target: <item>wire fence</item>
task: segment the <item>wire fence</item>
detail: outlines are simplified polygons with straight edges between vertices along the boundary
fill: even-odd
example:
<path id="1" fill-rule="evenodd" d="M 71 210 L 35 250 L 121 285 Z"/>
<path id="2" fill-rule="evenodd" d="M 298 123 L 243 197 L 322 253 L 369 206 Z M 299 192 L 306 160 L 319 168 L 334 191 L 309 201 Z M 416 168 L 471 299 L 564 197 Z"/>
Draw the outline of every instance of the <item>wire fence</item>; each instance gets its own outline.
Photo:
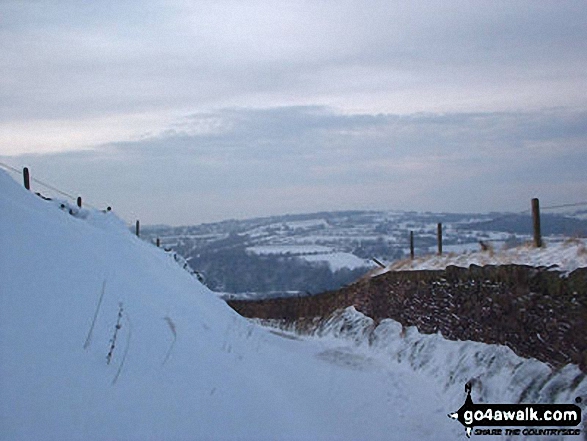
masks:
<path id="1" fill-rule="evenodd" d="M 29 179 L 33 182 L 44 188 L 53 192 L 70 200 L 75 202 L 78 197 L 71 194 L 71 193 L 64 191 L 60 189 L 55 186 L 31 176 Z M 23 176 L 23 172 L 24 168 L 20 170 L 7 164 L 0 162 L 0 167 L 21 177 Z M 100 209 L 84 201 L 84 205 L 95 210 L 100 210 Z"/>
<path id="2" fill-rule="evenodd" d="M 582 201 L 584 202 L 571 203 L 559 205 L 543 207 L 540 208 L 543 210 L 547 210 L 565 208 L 569 208 L 581 206 L 587 206 L 587 201 Z"/>

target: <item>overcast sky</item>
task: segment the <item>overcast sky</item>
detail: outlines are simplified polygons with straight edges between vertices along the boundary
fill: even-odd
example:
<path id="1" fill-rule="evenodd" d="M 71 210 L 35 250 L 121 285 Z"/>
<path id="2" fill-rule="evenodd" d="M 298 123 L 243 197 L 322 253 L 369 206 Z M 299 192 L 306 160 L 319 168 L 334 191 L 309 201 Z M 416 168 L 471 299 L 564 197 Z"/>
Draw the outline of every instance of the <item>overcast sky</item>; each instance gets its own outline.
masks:
<path id="1" fill-rule="evenodd" d="M 127 222 L 138 217 L 145 223 L 191 224 L 222 219 L 340 209 L 390 209 L 473 212 L 525 210 L 533 196 L 550 205 L 587 200 L 587 7 L 585 1 L 496 0 L 390 1 L 278 1 L 274 0 L 204 1 L 17 1 L 0 1 L 0 161 L 15 167 L 30 166 L 34 176 L 99 206 L 111 205 Z"/>

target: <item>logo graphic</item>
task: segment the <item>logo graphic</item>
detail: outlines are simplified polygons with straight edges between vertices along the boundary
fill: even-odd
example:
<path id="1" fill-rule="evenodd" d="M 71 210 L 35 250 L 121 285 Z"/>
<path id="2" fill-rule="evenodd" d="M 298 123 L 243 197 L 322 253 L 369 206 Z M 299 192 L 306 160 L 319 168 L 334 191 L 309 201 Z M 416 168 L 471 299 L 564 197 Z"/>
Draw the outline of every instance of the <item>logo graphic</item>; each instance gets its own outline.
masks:
<path id="1" fill-rule="evenodd" d="M 466 428 L 466 433 L 469 438 L 473 432 L 474 427 L 494 427 L 498 426 L 507 427 L 524 426 L 557 427 L 557 429 L 524 429 L 523 433 L 520 429 L 506 429 L 506 435 L 534 435 L 580 435 L 580 429 L 565 429 L 560 427 L 571 427 L 579 425 L 581 421 L 581 408 L 574 404 L 475 404 L 471 397 L 471 386 L 468 382 L 465 386 L 467 394 L 465 402 L 461 408 L 447 416 L 458 421 Z M 473 433 L 483 435 L 502 435 L 502 429 L 478 429 Z M 575 403 L 580 403 L 581 399 L 577 398 Z"/>

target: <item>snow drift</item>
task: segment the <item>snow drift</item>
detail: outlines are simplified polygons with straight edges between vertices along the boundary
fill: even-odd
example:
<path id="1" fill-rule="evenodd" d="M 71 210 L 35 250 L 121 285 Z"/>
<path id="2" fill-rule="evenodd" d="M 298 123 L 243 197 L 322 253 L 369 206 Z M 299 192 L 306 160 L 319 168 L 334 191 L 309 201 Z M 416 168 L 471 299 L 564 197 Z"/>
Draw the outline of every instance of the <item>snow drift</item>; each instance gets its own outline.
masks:
<path id="1" fill-rule="evenodd" d="M 390 373 L 386 366 L 370 364 L 359 370 L 348 369 L 320 356 L 325 349 L 321 343 L 297 341 L 280 337 L 245 320 L 179 266 L 173 258 L 161 250 L 136 238 L 113 213 L 78 209 L 60 201 L 45 201 L 18 185 L 4 172 L 0 172 L 0 435 L 1 440 L 150 440 L 381 439 L 405 438 L 431 439 L 439 427 L 430 427 L 423 415 L 439 404 L 435 400 L 424 406 L 406 403 L 400 419 L 393 397 L 417 384 L 415 395 L 431 386 L 416 377 Z M 438 425 L 447 433 L 459 432 L 445 416 L 437 413 Z"/>

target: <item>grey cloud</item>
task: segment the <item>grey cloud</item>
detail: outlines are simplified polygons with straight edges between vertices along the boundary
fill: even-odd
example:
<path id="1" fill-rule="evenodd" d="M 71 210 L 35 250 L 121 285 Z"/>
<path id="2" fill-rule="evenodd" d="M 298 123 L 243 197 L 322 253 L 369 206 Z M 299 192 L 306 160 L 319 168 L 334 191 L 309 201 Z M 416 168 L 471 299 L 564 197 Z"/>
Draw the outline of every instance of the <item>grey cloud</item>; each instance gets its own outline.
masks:
<path id="1" fill-rule="evenodd" d="M 395 115 L 340 114 L 323 107 L 287 107 L 259 109 L 227 109 L 190 116 L 172 129 L 141 140 L 104 145 L 92 151 L 10 158 L 39 170 L 47 180 L 84 193 L 103 204 L 112 203 L 133 212 L 142 211 L 151 222 L 188 223 L 223 218 L 320 209 L 385 208 L 455 211 L 522 210 L 533 195 L 546 194 L 555 203 L 582 200 L 587 184 L 584 171 L 587 166 L 586 112 L 555 109 L 541 112 Z"/>
<path id="2" fill-rule="evenodd" d="M 453 88 L 444 106 L 450 107 L 460 96 L 495 95 L 497 91 L 524 88 L 531 84 L 572 85 L 585 80 L 587 46 L 586 11 L 583 2 L 535 2 L 531 1 L 478 3 L 458 2 L 431 2 L 349 1 L 277 4 L 268 1 L 174 3 L 153 0 L 142 2 L 2 2 L 0 12 L 5 18 L 0 30 L 2 105 L 0 112 L 2 120 L 23 119 L 79 118 L 99 114 L 123 114 L 162 108 L 215 108 L 231 105 L 287 105 L 293 103 L 321 103 L 338 98 L 340 104 L 357 95 L 362 107 L 369 107 L 370 94 L 394 94 L 408 90 L 421 110 L 441 104 L 434 101 Z M 560 101 L 575 99 L 561 91 Z"/>
<path id="3" fill-rule="evenodd" d="M 192 133 L 189 125 L 200 126 L 198 114 L 190 116 L 182 127 L 140 141 L 119 143 L 111 147 L 117 150 L 157 156 L 180 155 L 227 160 L 240 161 L 256 160 L 267 162 L 275 159 L 292 160 L 325 161 L 330 164 L 347 161 L 439 157 L 471 158 L 475 160 L 499 160 L 501 155 L 521 154 L 524 150 L 537 143 L 556 142 L 563 153 L 571 139 L 587 139 L 587 112 L 558 109 L 521 113 L 420 114 L 402 116 L 389 114 L 369 115 L 342 115 L 323 107 L 287 107 L 264 109 L 228 109 L 202 115 L 202 119 L 214 119 L 218 123 L 212 133 Z"/>

